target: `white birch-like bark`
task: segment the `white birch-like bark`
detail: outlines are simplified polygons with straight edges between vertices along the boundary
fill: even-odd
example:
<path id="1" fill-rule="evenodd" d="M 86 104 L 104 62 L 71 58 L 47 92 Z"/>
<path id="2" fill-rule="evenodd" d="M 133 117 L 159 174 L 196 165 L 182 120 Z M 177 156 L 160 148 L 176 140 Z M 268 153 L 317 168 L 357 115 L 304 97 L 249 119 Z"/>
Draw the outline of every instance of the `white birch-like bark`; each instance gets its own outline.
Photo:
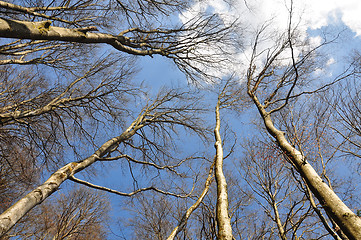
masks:
<path id="1" fill-rule="evenodd" d="M 319 201 L 323 208 L 342 230 L 350 240 L 354 240 L 361 239 L 361 218 L 351 211 L 335 193 L 322 179 L 306 159 L 303 154 L 288 142 L 283 131 L 281 131 L 275 127 L 270 114 L 265 109 L 253 92 L 249 90 L 248 93 L 257 107 L 261 116 L 262 117 L 266 128 L 269 134 L 273 136 L 282 150 L 290 159 L 298 171 L 305 180 L 310 189 Z"/>
<path id="2" fill-rule="evenodd" d="M 0 237 L 10 230 L 24 215 L 37 205 L 42 202 L 54 192 L 56 191 L 63 182 L 75 174 L 88 167 L 113 149 L 121 142 L 133 136 L 138 129 L 142 127 L 141 122 L 141 118 L 139 118 L 132 123 L 130 127 L 119 136 L 111 139 L 106 142 L 93 154 L 89 157 L 78 162 L 72 162 L 59 169 L 54 173 L 46 181 L 17 202 L 0 215 Z"/>
<path id="3" fill-rule="evenodd" d="M 218 228 L 218 239 L 223 240 L 233 240 L 232 229 L 230 219 L 228 212 L 228 201 L 227 184 L 226 179 L 223 172 L 223 152 L 222 141 L 220 133 L 220 99 L 218 99 L 215 112 L 216 116 L 216 125 L 214 130 L 215 140 L 216 140 L 215 145 L 216 150 L 215 163 L 215 177 L 217 185 L 217 194 L 216 213 L 216 217 Z"/>
<path id="4" fill-rule="evenodd" d="M 201 194 L 198 198 L 196 202 L 190 207 L 188 209 L 181 219 L 178 224 L 173 230 L 167 239 L 168 240 L 173 240 L 176 236 L 185 226 L 190 216 L 199 206 L 202 202 L 204 198 L 208 192 L 210 186 L 212 182 L 212 175 L 214 164 L 215 163 L 213 163 L 209 171 L 209 173 L 205 183 L 205 186 Z"/>

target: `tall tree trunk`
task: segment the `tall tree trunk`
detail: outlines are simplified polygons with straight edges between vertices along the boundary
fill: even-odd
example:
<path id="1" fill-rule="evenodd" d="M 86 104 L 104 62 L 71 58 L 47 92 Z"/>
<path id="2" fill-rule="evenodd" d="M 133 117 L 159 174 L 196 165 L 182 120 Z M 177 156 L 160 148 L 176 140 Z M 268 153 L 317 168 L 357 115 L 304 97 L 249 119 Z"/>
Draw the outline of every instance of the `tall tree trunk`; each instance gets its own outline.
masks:
<path id="1" fill-rule="evenodd" d="M 275 217 L 275 219 L 279 233 L 280 238 L 283 240 L 287 240 L 286 234 L 283 226 L 281 220 L 278 209 L 277 204 L 274 200 L 273 198 L 272 207 L 274 211 Z"/>
<path id="2" fill-rule="evenodd" d="M 215 177 L 217 185 L 217 195 L 216 212 L 216 216 L 218 227 L 218 239 L 225 240 L 233 240 L 232 229 L 228 212 L 228 199 L 227 186 L 226 179 L 223 172 L 223 153 L 222 140 L 220 134 L 220 100 L 218 100 L 215 112 L 216 114 L 216 125 L 214 130 L 215 140 L 216 140 L 215 145 L 216 150 L 215 165 Z"/>
<path id="3" fill-rule="evenodd" d="M 285 133 L 274 126 L 270 113 L 265 110 L 263 105 L 259 101 L 257 97 L 250 91 L 248 93 L 256 105 L 263 120 L 268 133 L 274 137 L 278 145 L 287 156 L 304 179 L 312 192 L 319 201 L 323 208 L 347 236 L 351 240 L 361 239 L 361 218 L 359 217 L 349 209 L 335 193 L 322 179 L 308 162 L 301 152 L 289 143 L 285 136 Z"/>
<path id="4" fill-rule="evenodd" d="M 129 128 L 119 136 L 111 139 L 106 142 L 93 154 L 89 157 L 85 159 L 78 162 L 72 162 L 59 169 L 51 175 L 49 179 L 32 191 L 22 198 L 17 202 L 0 215 L 0 237 L 6 233 L 28 212 L 37 205 L 41 203 L 48 197 L 57 190 L 64 181 L 78 172 L 88 167 L 109 152 L 116 146 L 121 142 L 133 136 L 136 132 L 136 128 Z"/>

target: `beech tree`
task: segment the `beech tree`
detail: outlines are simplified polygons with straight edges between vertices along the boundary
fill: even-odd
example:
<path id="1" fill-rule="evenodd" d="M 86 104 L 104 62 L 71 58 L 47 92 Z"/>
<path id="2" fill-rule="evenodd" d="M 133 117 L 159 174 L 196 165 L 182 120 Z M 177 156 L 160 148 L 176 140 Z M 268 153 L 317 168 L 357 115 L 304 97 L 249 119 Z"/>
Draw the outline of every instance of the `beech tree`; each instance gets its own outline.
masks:
<path id="1" fill-rule="evenodd" d="M 63 194 L 64 183 L 68 181 L 130 199 L 127 205 L 135 213 L 127 226 L 134 227 L 134 237 L 145 239 L 175 239 L 195 237 L 201 239 L 267 238 L 294 239 L 329 236 L 335 239 L 357 239 L 361 237 L 361 219 L 351 210 L 359 204 L 354 200 L 342 201 L 329 169 L 330 165 L 341 153 L 352 159 L 359 158 L 359 94 L 355 88 L 359 74 L 357 56 L 350 67 L 333 79 L 325 78 L 313 85 L 315 73 L 324 63 L 319 51 L 327 42 L 315 47 L 309 40 L 299 36 L 293 21 L 291 0 L 289 26 L 285 33 L 266 35 L 267 22 L 255 35 L 249 62 L 235 63 L 244 66 L 248 64 L 245 73 L 234 73 L 236 80 L 223 81 L 212 76 L 231 65 L 235 51 L 244 50 L 239 44 L 240 27 L 234 32 L 235 22 L 227 25 L 218 14 L 199 13 L 191 18 L 176 19 L 175 15 L 190 7 L 195 1 L 162 0 L 110 1 L 88 0 L 16 1 L 0 1 L 0 78 L 0 198 L 1 202 L 0 229 L 1 236 L 9 236 L 21 228 L 28 234 L 27 229 L 37 229 L 35 237 L 104 238 L 104 229 L 93 217 L 88 222 L 82 210 L 76 213 L 75 205 L 97 206 L 104 201 L 95 197 L 86 190 L 68 193 L 56 203 L 49 196 Z M 138 67 L 137 62 L 142 56 L 157 60 L 156 55 L 169 60 L 194 84 L 212 83 L 213 94 L 202 88 L 195 91 L 172 87 L 151 88 L 154 82 L 141 82 L 137 77 Z M 241 134 L 233 133 L 233 145 L 225 141 L 224 130 L 236 120 L 240 126 L 245 103 L 256 108 L 269 139 L 261 141 L 259 128 L 240 138 L 246 154 L 240 150 L 236 140 Z M 116 167 L 121 183 L 108 186 L 100 183 L 96 176 Z M 47 220 L 44 226 L 27 222 L 35 213 Z M 312 98 L 329 98 L 327 107 L 308 102 Z M 47 214 L 51 205 L 60 218 L 50 219 Z M 347 81 L 348 85 L 343 85 L 350 97 L 345 99 L 339 87 Z M 104 207 L 94 214 L 100 218 L 107 216 Z M 274 41 L 274 46 L 263 48 L 264 39 Z M 257 143 L 245 144 L 250 136 Z M 308 128 L 310 119 L 315 119 L 315 124 Z M 337 137 L 328 141 L 333 130 Z M 332 88 L 337 94 L 325 95 Z M 228 118 L 230 111 L 239 115 Z M 91 226 L 100 231 L 89 232 Z M 256 116 L 253 111 L 247 121 Z M 232 154 L 232 164 L 227 164 Z M 217 97 L 211 101 L 214 91 Z M 333 118 L 337 124 L 329 124 Z"/>
<path id="2" fill-rule="evenodd" d="M 2 61 L 3 64 L 45 64 L 53 66 L 57 64 L 63 65 L 68 61 L 73 61 L 69 51 L 81 48 L 86 44 L 105 44 L 122 53 L 144 56 L 161 55 L 173 60 L 181 71 L 185 72 L 189 77 L 193 78 L 197 75 L 208 75 L 198 67 L 203 64 L 216 66 L 218 64 L 227 60 L 227 49 L 219 47 L 229 43 L 230 38 L 231 26 L 226 26 L 215 16 L 199 15 L 185 23 L 181 24 L 170 25 L 164 18 L 189 6 L 192 1 L 139 1 L 135 3 L 126 1 L 65 1 L 43 1 L 29 2 L 26 6 L 0 1 L 0 7 L 6 17 L 1 18 L 0 29 L 0 37 L 4 38 L 19 39 L 5 44 L 2 48 L 2 52 L 10 56 Z M 218 52 L 199 51 L 199 49 L 218 46 Z M 31 41 L 22 41 L 27 38 Z"/>
<path id="3" fill-rule="evenodd" d="M 104 193 L 83 187 L 76 187 L 68 192 L 60 194 L 56 199 L 52 199 L 40 205 L 39 208 L 35 208 L 14 227 L 4 238 L 41 239 L 87 239 L 91 238 L 98 239 L 104 239 L 107 235 L 106 227 L 109 220 L 109 203 Z"/>
<path id="4" fill-rule="evenodd" d="M 38 185 L 38 175 L 52 173 L 50 178 L 4 212 L 2 216 L 1 231 L 3 235 L 7 231 L 32 208 L 40 203 L 57 190 L 61 183 L 67 179 L 95 188 L 100 189 L 123 196 L 132 196 L 140 192 L 150 190 L 179 197 L 185 197 L 184 192 L 177 194 L 151 186 L 143 188 L 135 187 L 133 192 L 126 193 L 93 184 L 75 177 L 74 173 L 87 169 L 95 162 L 111 162 L 122 159 L 128 162 L 130 174 L 138 164 L 140 169 L 150 167 L 157 172 L 162 170 L 181 176 L 175 169 L 193 157 L 178 159 L 166 150 L 172 145 L 171 135 L 176 133 L 177 125 L 181 125 L 204 136 L 193 113 L 202 111 L 202 107 L 188 101 L 190 97 L 172 90 L 155 97 L 156 101 L 138 105 L 133 105 L 133 109 L 124 107 L 130 100 L 138 102 L 140 98 L 149 99 L 143 88 L 132 85 L 130 80 L 134 74 L 135 56 L 145 56 L 161 55 L 171 60 L 191 79 L 208 75 L 199 68 L 200 64 L 213 65 L 226 60 L 226 51 L 215 53 L 208 53 L 197 50 L 204 47 L 226 43 L 231 26 L 226 26 L 215 16 L 200 15 L 184 23 L 175 23 L 163 20 L 188 6 L 188 1 L 145 1 L 129 2 L 128 1 L 58 1 L 0 2 L 0 9 L 3 14 L 0 23 L 2 41 L 0 49 L 2 56 L 0 62 L 4 81 L 1 85 L 1 141 L 6 144 L 2 145 L 1 155 L 3 170 L 8 172 L 4 181 L 14 192 L 13 184 L 19 183 L 19 179 L 11 183 L 12 175 L 25 179 L 27 170 L 32 179 L 23 191 Z M 115 127 L 124 129 L 118 136 L 113 135 Z M 7 201 L 4 209 L 19 196 L 15 195 Z M 126 119 L 137 111 L 141 112 L 130 121 Z M 175 105 L 163 106 L 176 99 Z M 69 154 L 75 159 L 66 161 Z M 16 163 L 22 167 L 15 167 Z M 138 180 L 134 179 L 135 186 Z M 104 142 L 104 138 L 110 139 Z"/>
<path id="5" fill-rule="evenodd" d="M 256 66 L 257 58 L 260 56 L 258 46 L 258 38 L 261 38 L 262 31 L 258 33 L 253 46 L 253 52 L 247 74 L 247 91 L 254 104 L 257 108 L 262 119 L 267 132 L 274 138 L 277 144 L 287 157 L 295 169 L 302 177 L 306 184 L 322 206 L 324 210 L 349 239 L 358 239 L 361 235 L 361 219 L 349 208 L 348 208 L 332 189 L 320 176 L 311 165 L 302 151 L 290 143 L 285 131 L 280 130 L 274 123 L 274 116 L 279 112 L 289 105 L 292 100 L 303 95 L 311 94 L 326 88 L 336 82 L 337 82 L 353 73 L 347 72 L 335 79 L 330 83 L 326 83 L 318 89 L 313 89 L 301 88 L 307 85 L 307 81 L 312 80 L 311 73 L 316 65 L 314 65 L 315 54 L 317 49 L 308 49 L 303 47 L 303 43 L 297 39 L 297 31 L 293 29 L 292 20 L 292 12 L 291 10 L 288 32 L 279 39 L 277 45 L 267 50 L 266 59 L 261 65 Z M 288 64 L 283 62 L 286 53 L 289 53 Z M 299 52 L 296 53 L 296 47 Z"/>
<path id="6" fill-rule="evenodd" d="M 212 134 L 215 140 L 214 146 L 216 150 L 213 158 L 208 157 L 210 168 L 202 166 L 204 182 L 204 186 L 196 190 L 194 195 L 188 200 L 175 203 L 161 196 L 141 196 L 137 198 L 141 207 L 131 221 L 131 224 L 138 238 L 150 239 L 154 238 L 161 239 L 169 232 L 168 239 L 194 238 L 205 239 L 233 239 L 232 228 L 233 221 L 231 219 L 240 202 L 245 201 L 244 199 L 237 199 L 235 204 L 229 200 L 228 194 L 227 179 L 226 174 L 223 169 L 225 159 L 229 160 L 231 154 L 235 143 L 230 147 L 230 153 L 224 153 L 224 144 L 222 140 L 221 113 L 227 109 L 234 107 L 241 108 L 244 95 L 239 95 L 240 89 L 234 79 L 230 79 L 226 81 L 222 81 L 207 92 L 212 95 L 216 94 L 216 104 L 214 113 L 215 121 Z M 169 227 L 173 221 L 171 215 L 175 218 L 176 227 L 169 231 Z M 240 196 L 237 191 L 232 191 L 231 196 Z M 229 202 L 235 205 L 235 209 L 229 207 Z M 208 230 L 207 221 L 213 221 Z M 216 184 L 212 185 L 213 180 Z"/>
<path id="7" fill-rule="evenodd" d="M 73 175 L 87 168 L 97 162 L 109 162 L 124 159 L 131 165 L 136 164 L 153 168 L 159 170 L 168 170 L 172 173 L 181 176 L 175 169 L 188 160 L 192 158 L 178 160 L 168 155 L 167 164 L 162 157 L 147 159 L 156 155 L 167 155 L 158 144 L 154 143 L 148 134 L 143 128 L 148 126 L 153 133 L 158 137 L 169 123 L 173 129 L 178 125 L 200 132 L 201 127 L 198 130 L 196 122 L 197 116 L 190 116 L 199 112 L 199 108 L 192 109 L 192 104 L 188 105 L 187 101 L 183 98 L 185 93 L 180 94 L 172 90 L 160 95 L 152 102 L 145 106 L 140 113 L 121 134 L 110 139 L 104 143 L 92 154 L 82 160 L 68 163 L 54 172 L 47 181 L 40 185 L 1 214 L 1 220 L 2 234 L 6 233 L 9 229 L 29 211 L 34 207 L 42 202 L 55 191 L 56 191 L 63 182 L 68 179 L 86 186 L 106 191 L 122 196 L 131 196 L 140 192 L 151 190 L 159 193 L 181 197 L 182 195 L 169 192 L 159 189 L 154 186 L 136 189 L 130 193 L 126 193 L 93 184 L 87 181 L 81 180 Z M 125 153 L 129 144 L 131 149 L 136 149 L 144 156 L 145 160 L 138 160 Z M 183 100 L 184 107 L 180 107 L 181 102 L 177 107 L 172 106 L 166 107 L 169 102 L 178 98 Z M 140 137 L 140 146 L 137 146 L 136 140 L 132 144 L 130 140 L 135 134 Z M 150 156 L 146 151 L 145 146 L 151 149 Z M 170 165 L 171 160 L 178 161 Z M 126 146 L 118 149 L 121 144 Z M 165 136 L 170 133 L 165 132 Z"/>
<path id="8" fill-rule="evenodd" d="M 216 153 L 214 162 L 215 168 L 215 180 L 217 184 L 217 191 L 216 214 L 217 228 L 218 230 L 217 235 L 217 239 L 228 239 L 230 240 L 234 238 L 233 236 L 231 222 L 231 216 L 229 212 L 229 199 L 227 185 L 227 180 L 223 169 L 226 156 L 224 156 L 223 145 L 221 134 L 221 115 L 220 110 L 222 109 L 231 108 L 235 106 L 239 109 L 242 107 L 243 103 L 242 104 L 243 97 L 242 93 L 236 84 L 230 79 L 225 83 L 223 88 L 220 92 L 218 96 L 217 103 L 215 109 L 215 116 L 216 122 L 214 130 L 215 143 Z"/>
<path id="9" fill-rule="evenodd" d="M 256 204 L 262 208 L 264 213 L 273 223 L 280 239 L 296 238 L 294 239 L 313 238 L 329 234 L 335 239 L 343 239 L 338 234 L 339 229 L 321 211 L 322 207 L 314 200 L 313 196 L 308 187 L 297 174 L 281 151 L 277 147 L 273 142 L 265 140 L 257 139 L 253 142 L 248 143 L 244 146 L 246 153 L 240 164 L 244 170 L 244 174 L 243 178 L 256 196 L 255 198 Z M 313 148 L 307 149 L 306 144 L 302 144 L 302 148 L 307 158 L 318 160 L 317 154 L 312 154 Z M 322 178 L 330 180 L 326 174 L 326 166 L 323 167 Z M 306 129 L 300 129 L 300 133 L 304 130 Z M 267 235 L 271 238 L 273 236 Z"/>

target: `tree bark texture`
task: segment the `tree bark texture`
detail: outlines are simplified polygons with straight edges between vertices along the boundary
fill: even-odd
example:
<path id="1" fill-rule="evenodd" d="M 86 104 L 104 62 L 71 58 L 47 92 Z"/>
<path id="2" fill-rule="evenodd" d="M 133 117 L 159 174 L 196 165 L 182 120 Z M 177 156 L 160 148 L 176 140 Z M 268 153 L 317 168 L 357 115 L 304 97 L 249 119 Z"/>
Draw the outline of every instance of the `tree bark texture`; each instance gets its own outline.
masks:
<path id="1" fill-rule="evenodd" d="M 103 33 L 98 33 L 90 32 L 90 30 L 95 30 L 95 27 L 91 27 L 80 29 L 73 29 L 51 26 L 51 20 L 37 22 L 19 21 L 0 18 L 0 37 L 8 38 L 21 39 L 42 40 L 87 43 L 101 43 L 108 44 L 120 51 L 135 55 L 147 55 L 156 54 L 167 55 L 162 49 L 151 49 L 147 50 L 141 49 L 136 49 L 142 47 L 142 43 L 136 44 L 132 43 L 127 37 L 120 35 L 114 35 Z"/>
<path id="2" fill-rule="evenodd" d="M 361 218 L 351 211 L 335 193 L 322 179 L 314 169 L 308 162 L 301 152 L 289 143 L 285 136 L 285 133 L 279 130 L 275 127 L 270 115 L 264 108 L 255 95 L 249 91 L 250 96 L 256 105 L 263 119 L 266 128 L 270 135 L 271 135 L 276 139 L 277 143 L 284 153 L 287 155 L 306 182 L 312 192 L 317 198 L 324 209 L 331 217 L 347 236 L 351 240 L 361 239 Z"/>
<path id="3" fill-rule="evenodd" d="M 110 151 L 121 142 L 131 137 L 136 133 L 137 127 L 133 129 L 133 125 L 125 131 L 119 136 L 111 139 L 106 142 L 93 154 L 89 157 L 85 159 L 78 162 L 72 162 L 59 169 L 54 173 L 50 177 L 50 178 L 41 185 L 26 195 L 0 215 L 0 237 L 10 230 L 24 215 L 37 205 L 41 203 L 54 192 L 56 191 L 63 182 L 78 172 L 86 168 L 91 165 Z"/>

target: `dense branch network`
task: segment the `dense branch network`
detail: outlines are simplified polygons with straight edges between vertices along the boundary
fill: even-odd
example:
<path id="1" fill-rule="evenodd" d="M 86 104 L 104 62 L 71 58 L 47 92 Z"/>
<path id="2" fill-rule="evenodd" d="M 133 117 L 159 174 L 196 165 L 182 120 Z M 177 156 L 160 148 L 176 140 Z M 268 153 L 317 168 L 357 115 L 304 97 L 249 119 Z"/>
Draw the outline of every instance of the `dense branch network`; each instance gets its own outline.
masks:
<path id="1" fill-rule="evenodd" d="M 277 128 L 272 117 L 276 113 L 284 108 L 289 102 L 293 95 L 300 96 L 303 92 L 294 94 L 296 87 L 309 76 L 307 72 L 311 70 L 308 65 L 312 60 L 312 54 L 314 49 L 299 57 L 295 53 L 294 38 L 291 33 L 292 32 L 289 28 L 288 35 L 279 48 L 274 51 L 272 55 L 268 55 L 264 65 L 260 69 L 256 74 L 254 62 L 257 57 L 257 49 L 255 43 L 254 50 L 247 76 L 247 91 L 249 96 L 257 108 L 260 115 L 268 132 L 276 141 L 281 150 L 283 151 L 295 168 L 300 174 L 309 188 L 319 201 L 329 216 L 342 230 L 350 239 L 357 239 L 361 234 L 361 221 L 342 201 L 328 185 L 323 180 L 307 160 L 302 150 L 292 145 L 286 137 L 286 133 Z M 278 57 L 287 50 L 290 51 L 289 63 L 285 64 L 279 64 Z M 261 92 L 266 85 L 268 89 L 273 88 L 273 91 Z M 332 82 L 324 86 L 329 86 L 340 79 L 337 79 Z M 301 74 L 304 79 L 301 79 Z M 341 78 L 345 77 L 344 74 Z"/>
<path id="2" fill-rule="evenodd" d="M 75 44 L 106 44 L 116 50 L 130 55 L 143 56 L 161 55 L 171 59 L 176 63 L 180 70 L 186 73 L 189 77 L 193 78 L 197 75 L 208 75 L 203 69 L 205 65 L 221 64 L 227 60 L 227 50 L 220 45 L 231 43 L 232 25 L 226 26 L 219 21 L 216 16 L 198 16 L 179 26 L 155 28 L 132 24 L 131 27 L 120 30 L 118 25 L 118 34 L 105 33 L 106 28 L 96 22 L 96 18 L 103 19 L 99 16 L 91 16 L 91 11 L 87 13 L 87 8 L 92 9 L 93 4 L 76 6 L 49 7 L 45 9 L 30 7 L 25 7 L 0 1 L 0 9 L 12 10 L 16 13 L 25 13 L 41 21 L 22 19 L 21 15 L 10 18 L 0 17 L 0 37 L 21 40 L 7 43 L 0 47 L 0 52 L 10 55 L 9 59 L 0 60 L 0 64 L 44 64 L 49 65 L 62 64 L 68 56 L 61 54 L 64 47 L 73 48 Z M 69 11 L 79 12 L 80 15 L 85 14 L 84 19 L 74 20 L 67 20 L 55 16 L 57 10 L 62 13 Z M 160 12 L 165 12 L 163 8 L 177 8 L 179 3 L 157 2 L 149 1 L 149 5 L 153 5 Z M 127 13 L 132 12 L 118 1 L 119 6 Z M 55 17 L 38 12 L 43 10 L 52 13 Z M 139 15 L 148 14 L 135 12 L 135 16 Z M 209 51 L 210 46 L 218 51 Z M 108 10 L 118 12 L 118 8 Z M 137 1 L 142 6 L 143 1 Z M 95 25 L 88 25 L 94 21 Z M 108 9 L 111 6 L 103 6 Z M 89 23 L 88 18 L 93 20 Z"/>
<path id="3" fill-rule="evenodd" d="M 179 197 L 188 197 L 161 190 L 155 187 L 141 188 L 130 194 L 126 194 L 103 187 L 97 186 L 74 177 L 75 174 L 87 168 L 97 162 L 103 161 L 120 159 L 116 157 L 112 159 L 111 157 L 107 159 L 107 156 L 112 153 L 123 143 L 129 140 L 139 131 L 146 127 L 150 127 L 153 125 L 160 125 L 169 123 L 187 127 L 188 114 L 193 114 L 193 109 L 185 104 L 182 109 L 179 105 L 177 112 L 167 106 L 168 103 L 185 95 L 172 90 L 164 94 L 160 94 L 154 101 L 149 103 L 143 108 L 138 116 L 121 135 L 111 138 L 103 144 L 90 156 L 77 162 L 72 162 L 67 164 L 53 173 L 50 178 L 31 192 L 21 199 L 1 215 L 1 233 L 4 234 L 21 218 L 34 207 L 39 204 L 58 189 L 61 184 L 68 179 L 95 188 L 105 190 L 125 196 L 130 196 L 136 193 L 151 190 L 164 194 Z M 127 159 L 134 163 L 154 167 L 160 169 L 169 169 L 174 173 L 173 168 L 181 165 L 185 161 L 180 161 L 177 165 L 161 167 L 151 162 L 139 161 L 127 156 Z M 35 116 L 26 116 L 30 118 Z M 183 111 L 183 114 L 178 114 Z"/>

